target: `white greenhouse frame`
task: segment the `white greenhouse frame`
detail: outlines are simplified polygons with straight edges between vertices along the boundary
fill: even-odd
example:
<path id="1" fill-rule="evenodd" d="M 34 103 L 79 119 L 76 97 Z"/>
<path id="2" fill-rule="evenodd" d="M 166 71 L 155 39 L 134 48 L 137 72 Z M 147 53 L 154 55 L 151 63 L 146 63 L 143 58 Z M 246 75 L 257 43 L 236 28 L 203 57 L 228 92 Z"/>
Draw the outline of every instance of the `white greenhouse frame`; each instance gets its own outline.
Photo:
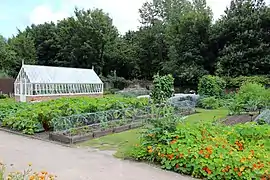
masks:
<path id="1" fill-rule="evenodd" d="M 55 67 L 44 66 L 30 65 L 25 65 L 23 64 L 16 79 L 14 83 L 14 91 L 15 97 L 19 97 L 19 101 L 23 102 L 27 102 L 27 97 L 34 97 L 59 96 L 82 95 L 103 95 L 103 83 L 93 69 L 83 69 L 75 68 Z"/>

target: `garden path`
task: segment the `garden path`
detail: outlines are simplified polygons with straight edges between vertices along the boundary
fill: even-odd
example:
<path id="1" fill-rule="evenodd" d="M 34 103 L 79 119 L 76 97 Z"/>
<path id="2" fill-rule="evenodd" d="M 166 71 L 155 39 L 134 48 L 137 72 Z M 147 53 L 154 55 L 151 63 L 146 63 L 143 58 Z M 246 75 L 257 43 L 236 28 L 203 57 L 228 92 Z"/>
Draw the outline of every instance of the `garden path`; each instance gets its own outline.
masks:
<path id="1" fill-rule="evenodd" d="M 28 138 L 3 132 L 0 131 L 0 158 L 5 163 L 14 164 L 13 170 L 22 170 L 26 168 L 31 161 L 34 170 L 45 170 L 58 176 L 58 180 L 187 180 L 191 178 L 186 177 L 173 173 L 164 171 L 146 164 L 120 160 L 113 157 L 109 154 L 101 151 L 95 152 L 92 150 L 87 149 L 71 148 L 51 143 Z"/>

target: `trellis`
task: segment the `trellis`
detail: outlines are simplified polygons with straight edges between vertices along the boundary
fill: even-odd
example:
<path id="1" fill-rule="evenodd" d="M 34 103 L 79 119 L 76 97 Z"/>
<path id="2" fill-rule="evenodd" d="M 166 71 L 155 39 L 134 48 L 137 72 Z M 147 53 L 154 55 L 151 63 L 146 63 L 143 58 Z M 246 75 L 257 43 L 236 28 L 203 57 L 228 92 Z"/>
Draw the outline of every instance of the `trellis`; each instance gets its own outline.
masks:
<path id="1" fill-rule="evenodd" d="M 141 119 L 145 118 L 153 112 L 152 107 L 145 107 L 140 109 L 136 108 L 131 108 L 115 110 L 101 111 L 93 113 L 87 113 L 62 117 L 54 118 L 51 122 L 51 124 L 54 129 L 54 131 L 61 131 L 73 128 L 76 128 L 90 125 L 97 124 L 104 122 L 108 122 L 115 121 L 124 120 L 124 121 Z"/>
<path id="2" fill-rule="evenodd" d="M 68 116 L 63 117 L 59 117 L 52 119 L 51 124 L 55 132 L 59 131 L 63 131 L 74 128 L 78 128 L 86 126 L 95 125 L 99 126 L 100 124 L 105 122 L 122 121 L 133 122 L 139 120 L 150 118 L 164 117 L 166 114 L 173 113 L 177 115 L 181 115 L 190 112 L 194 111 L 194 108 L 188 108 L 184 107 L 181 109 L 179 108 L 178 107 L 176 111 L 172 106 L 145 106 L 147 107 L 139 108 L 130 108 L 115 110 L 102 111 L 91 113 L 87 113 Z"/>

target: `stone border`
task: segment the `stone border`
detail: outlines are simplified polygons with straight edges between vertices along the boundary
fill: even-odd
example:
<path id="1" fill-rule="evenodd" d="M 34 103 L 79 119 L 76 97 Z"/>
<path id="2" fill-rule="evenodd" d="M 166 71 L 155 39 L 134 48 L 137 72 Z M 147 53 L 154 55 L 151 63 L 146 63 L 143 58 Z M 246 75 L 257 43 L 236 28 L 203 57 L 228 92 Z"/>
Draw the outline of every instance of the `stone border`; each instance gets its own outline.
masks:
<path id="1" fill-rule="evenodd" d="M 6 132 L 11 134 L 16 135 L 22 136 L 30 139 L 40 140 L 41 141 L 48 142 L 63 146 L 68 147 L 72 147 L 69 145 L 65 144 L 55 141 L 49 140 L 42 138 L 32 135 L 28 135 L 21 132 L 16 131 L 9 129 L 1 127 L 0 126 L 0 131 Z"/>

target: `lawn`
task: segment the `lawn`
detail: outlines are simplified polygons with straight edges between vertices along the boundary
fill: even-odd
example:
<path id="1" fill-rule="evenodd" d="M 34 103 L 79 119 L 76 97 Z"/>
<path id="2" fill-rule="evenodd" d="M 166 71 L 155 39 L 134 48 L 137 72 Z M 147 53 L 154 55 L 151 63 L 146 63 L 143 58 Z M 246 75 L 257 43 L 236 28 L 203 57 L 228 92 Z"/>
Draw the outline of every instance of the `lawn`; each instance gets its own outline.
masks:
<path id="1" fill-rule="evenodd" d="M 193 114 L 189 116 L 184 120 L 187 122 L 194 123 L 198 123 L 200 121 L 213 121 L 219 119 L 225 118 L 228 114 L 228 109 L 224 108 L 219 108 L 221 109 L 212 110 L 200 109 L 196 109 L 197 114 Z"/>
<path id="2" fill-rule="evenodd" d="M 109 135 L 99 138 L 87 141 L 80 144 L 78 145 L 84 147 L 89 147 L 96 148 L 100 150 L 113 150 L 118 152 L 114 155 L 119 158 L 123 157 L 123 152 L 125 152 L 125 149 L 139 142 L 140 130 L 141 129 L 135 129 L 137 130 L 132 130 L 120 133 L 117 133 Z"/>
<path id="3" fill-rule="evenodd" d="M 96 148 L 100 150 L 112 150 L 116 151 L 115 156 L 120 158 L 124 156 L 124 152 L 126 152 L 126 149 L 133 145 L 134 145 L 139 142 L 140 133 L 140 129 L 136 129 L 138 130 L 132 130 L 120 133 L 110 135 L 95 139 L 84 142 L 80 144 L 79 145 L 79 146 Z M 228 110 L 226 109 L 209 110 L 201 109 L 196 109 L 197 113 L 189 116 L 184 121 L 189 122 L 196 123 L 200 121 L 212 121 L 216 119 L 224 118 L 228 114 Z"/>

